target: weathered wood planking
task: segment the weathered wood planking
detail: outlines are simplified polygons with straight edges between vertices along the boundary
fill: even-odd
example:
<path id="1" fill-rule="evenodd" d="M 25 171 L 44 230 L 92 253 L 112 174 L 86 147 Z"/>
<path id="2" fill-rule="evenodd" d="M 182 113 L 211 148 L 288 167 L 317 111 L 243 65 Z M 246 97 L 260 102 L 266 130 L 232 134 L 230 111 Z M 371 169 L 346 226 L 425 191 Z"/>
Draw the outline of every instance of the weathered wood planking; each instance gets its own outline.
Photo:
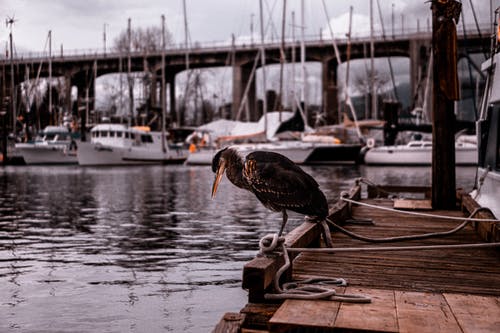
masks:
<path id="1" fill-rule="evenodd" d="M 245 315 L 240 313 L 226 313 L 218 324 L 212 332 L 213 333 L 236 333 L 240 332 L 240 328 L 244 321 L 245 317 Z"/>
<path id="2" fill-rule="evenodd" d="M 377 288 L 439 292 L 447 292 L 470 293 L 490 295 L 500 295 L 500 258 L 498 250 L 490 249 L 464 249 L 460 250 L 443 250 L 421 251 L 344 253 L 332 254 L 304 253 L 296 260 L 294 268 L 294 278 L 301 279 L 310 276 L 342 277 L 347 279 L 351 285 L 369 288 Z M 403 215 L 356 205 L 353 209 L 353 218 L 372 218 L 375 225 L 347 225 L 348 229 L 360 234 L 376 238 L 424 233 L 450 230 L 462 222 L 456 221 Z M 392 244 L 383 244 L 396 246 L 477 243 L 482 241 L 473 228 L 469 226 L 452 236 Z M 333 232 L 332 237 L 335 247 L 372 247 L 374 244 L 354 240 L 337 232 Z M 364 200 L 364 202 L 375 203 L 380 206 L 389 207 L 393 204 L 391 200 Z M 464 217 L 460 211 L 434 211 L 435 214 Z"/>
<path id="3" fill-rule="evenodd" d="M 301 327 L 314 328 L 334 328 L 335 320 L 340 307 L 340 303 L 336 302 L 320 300 L 315 301 L 305 300 L 286 300 L 276 312 L 269 322 L 269 327 L 271 332 L 285 332 L 293 328 Z"/>
<path id="4" fill-rule="evenodd" d="M 372 298 L 372 302 L 368 304 L 343 303 L 342 302 L 335 322 L 335 327 L 350 330 L 358 330 L 378 332 L 399 332 L 394 292 L 390 290 L 370 289 L 347 287 L 345 293 L 349 294 L 366 295 Z"/>
<path id="5" fill-rule="evenodd" d="M 456 333 L 462 331 L 444 297 L 440 294 L 395 291 L 395 296 L 398 318 L 399 328 L 400 332 L 406 332 L 433 333 L 437 332 L 444 333 Z"/>
<path id="6" fill-rule="evenodd" d="M 450 306 L 461 327 L 465 333 L 500 332 L 500 297 L 487 297 L 474 295 L 444 294 L 446 300 Z"/>

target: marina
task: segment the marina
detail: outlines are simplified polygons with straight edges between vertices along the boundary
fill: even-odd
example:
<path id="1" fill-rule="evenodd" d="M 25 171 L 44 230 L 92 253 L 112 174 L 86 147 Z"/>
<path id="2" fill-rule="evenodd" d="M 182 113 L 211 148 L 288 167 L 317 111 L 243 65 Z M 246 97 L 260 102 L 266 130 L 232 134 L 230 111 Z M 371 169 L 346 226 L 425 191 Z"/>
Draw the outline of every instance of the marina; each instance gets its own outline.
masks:
<path id="1" fill-rule="evenodd" d="M 338 2 L 297 0 L 224 2 L 209 3 L 198 0 L 163 2 L 147 0 L 139 6 L 91 1 L 84 6 L 34 3 L 28 7 L 6 0 L 5 52 L 0 54 L 0 312 L 0 332 L 189 332 L 238 333 L 353 332 L 426 332 L 497 333 L 500 329 L 500 9 L 481 1 L 433 0 L 424 4 L 403 0 L 391 4 L 377 0 Z M 32 52 L 43 39 L 33 29 L 46 35 L 43 52 Z M 66 33 L 65 42 L 80 48 L 70 51 L 60 42 Z M 215 35 L 222 41 L 206 42 Z"/>

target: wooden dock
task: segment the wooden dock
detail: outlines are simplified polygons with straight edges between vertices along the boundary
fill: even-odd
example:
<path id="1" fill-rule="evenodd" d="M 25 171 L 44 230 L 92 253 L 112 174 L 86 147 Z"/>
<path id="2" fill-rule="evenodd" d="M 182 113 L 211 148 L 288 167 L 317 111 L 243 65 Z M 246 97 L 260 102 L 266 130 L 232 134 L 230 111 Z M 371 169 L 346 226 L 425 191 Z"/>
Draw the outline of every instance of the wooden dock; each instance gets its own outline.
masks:
<path id="1" fill-rule="evenodd" d="M 293 253 L 294 258 L 292 268 L 284 275 L 287 280 L 300 280 L 311 277 L 345 278 L 348 282 L 348 287 L 334 287 L 338 293 L 365 295 L 371 298 L 371 303 L 361 304 L 322 300 L 299 300 L 289 299 L 281 302 L 265 300 L 264 295 L 273 291 L 273 277 L 284 262 L 283 256 L 269 257 L 257 257 L 245 265 L 243 273 L 243 287 L 249 292 L 249 302 L 240 312 L 226 314 L 213 332 L 444 332 L 500 332 L 500 248 L 457 248 L 450 249 L 322 253 L 312 252 Z M 348 230 L 373 238 L 378 238 L 448 231 L 460 224 L 461 220 L 448 220 L 442 218 L 404 215 L 398 212 L 381 210 L 342 201 L 330 211 L 330 217 Z M 333 248 L 355 248 L 401 246 L 453 245 L 500 241 L 500 227 L 498 223 L 475 222 L 455 234 L 445 237 L 406 241 L 402 243 L 376 244 L 356 240 L 332 229 Z M 428 206 L 428 189 L 424 189 L 422 198 L 402 202 L 378 196 L 386 190 L 393 192 L 413 192 L 415 188 L 368 188 L 368 194 L 361 200 L 361 185 L 356 185 L 349 194 L 350 199 L 392 209 L 396 205 L 410 210 L 446 216 L 466 217 L 479 206 L 468 195 L 457 191 L 457 210 L 430 210 Z M 305 222 L 286 236 L 287 248 L 324 247 L 319 224 Z M 494 218 L 489 212 L 483 210 L 474 217 Z M 373 223 L 350 223 L 359 220 L 371 219 Z"/>

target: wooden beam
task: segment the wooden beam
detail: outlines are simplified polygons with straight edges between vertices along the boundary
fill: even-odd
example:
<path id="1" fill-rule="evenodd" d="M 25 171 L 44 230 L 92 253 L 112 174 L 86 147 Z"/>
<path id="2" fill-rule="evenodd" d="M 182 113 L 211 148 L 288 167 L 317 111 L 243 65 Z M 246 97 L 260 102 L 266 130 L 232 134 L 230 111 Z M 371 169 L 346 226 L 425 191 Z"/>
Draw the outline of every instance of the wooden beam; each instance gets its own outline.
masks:
<path id="1" fill-rule="evenodd" d="M 284 256 L 280 254 L 274 257 L 257 257 L 245 265 L 243 271 L 243 275 L 242 288 L 249 290 L 249 302 L 264 302 L 264 295 L 272 283 L 276 273 L 284 264 Z M 318 223 L 304 222 L 303 224 L 286 235 L 285 243 L 287 247 L 309 247 L 313 242 L 318 241 L 321 233 L 320 226 Z"/>

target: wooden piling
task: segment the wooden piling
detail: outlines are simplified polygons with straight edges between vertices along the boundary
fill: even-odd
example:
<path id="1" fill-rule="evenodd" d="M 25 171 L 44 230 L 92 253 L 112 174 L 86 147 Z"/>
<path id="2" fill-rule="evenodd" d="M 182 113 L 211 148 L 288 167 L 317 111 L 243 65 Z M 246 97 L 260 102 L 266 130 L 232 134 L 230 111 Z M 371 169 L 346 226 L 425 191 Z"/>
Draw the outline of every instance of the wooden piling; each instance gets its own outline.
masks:
<path id="1" fill-rule="evenodd" d="M 455 143 L 454 132 L 455 126 L 454 101 L 459 99 L 459 87 L 457 71 L 457 45 L 456 26 L 461 10 L 461 4 L 454 0 L 433 0 L 431 6 L 433 22 L 432 41 L 434 61 L 433 66 L 433 106 L 432 110 L 433 122 L 432 178 L 432 206 L 436 209 L 452 209 L 456 206 L 455 193 L 456 186 L 455 173 Z"/>

